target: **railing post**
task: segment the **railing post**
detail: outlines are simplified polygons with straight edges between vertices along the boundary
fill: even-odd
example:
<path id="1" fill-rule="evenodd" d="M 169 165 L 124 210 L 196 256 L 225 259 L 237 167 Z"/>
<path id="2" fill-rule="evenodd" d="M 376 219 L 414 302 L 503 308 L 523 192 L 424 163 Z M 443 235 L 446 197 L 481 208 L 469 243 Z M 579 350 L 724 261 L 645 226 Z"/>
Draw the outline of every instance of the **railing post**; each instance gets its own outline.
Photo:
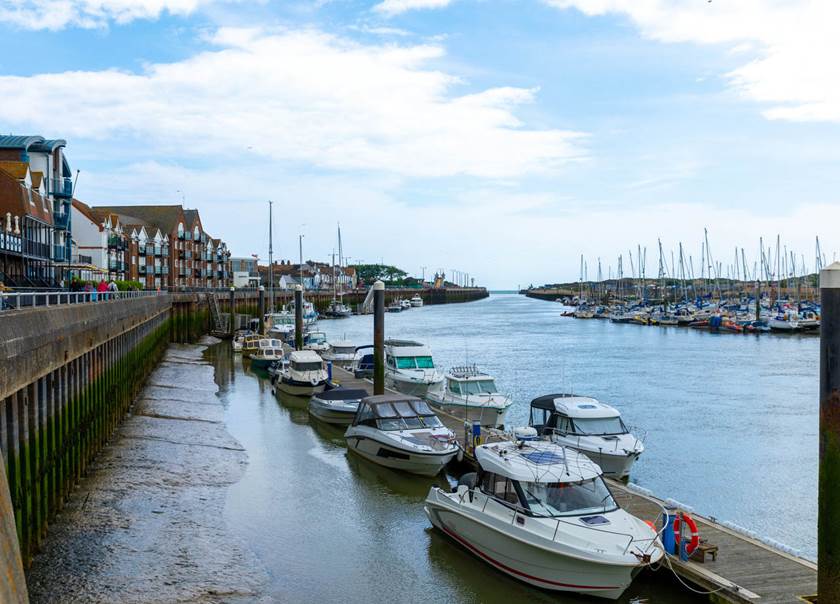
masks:
<path id="1" fill-rule="evenodd" d="M 820 338 L 820 394 L 819 417 L 819 468 L 818 491 L 818 591 L 820 603 L 840 604 L 840 262 L 834 262 L 820 272 L 821 329 Z"/>
<path id="2" fill-rule="evenodd" d="M 301 285 L 299 284 L 295 286 L 294 300 L 295 298 L 295 350 L 303 350 L 303 293 Z"/>
<path id="3" fill-rule="evenodd" d="M 381 280 L 377 280 L 373 285 L 374 331 L 373 335 L 374 351 L 374 395 L 379 395 L 384 394 L 385 361 L 384 356 L 384 316 L 385 310 L 384 299 L 385 297 L 384 284 Z"/>

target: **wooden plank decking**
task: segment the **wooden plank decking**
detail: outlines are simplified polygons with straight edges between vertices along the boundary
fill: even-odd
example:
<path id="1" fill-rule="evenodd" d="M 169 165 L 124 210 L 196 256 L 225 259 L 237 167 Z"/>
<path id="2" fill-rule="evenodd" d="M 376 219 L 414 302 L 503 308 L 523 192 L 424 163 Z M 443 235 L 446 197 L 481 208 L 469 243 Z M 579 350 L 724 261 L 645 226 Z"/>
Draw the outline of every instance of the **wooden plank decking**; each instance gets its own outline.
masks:
<path id="1" fill-rule="evenodd" d="M 684 579 L 704 590 L 717 590 L 713 600 L 738 603 L 789 603 L 802 602 L 801 597 L 815 594 L 817 589 L 816 564 L 773 548 L 761 542 L 734 531 L 710 519 L 692 514 L 697 523 L 701 537 L 719 548 L 716 562 L 708 559 L 703 564 L 692 561 L 684 562 L 670 556 L 671 567 Z M 623 508 L 640 518 L 656 522 L 661 513 L 662 500 L 642 494 L 615 480 L 607 480 L 617 501 Z M 466 441 L 467 433 L 462 420 L 445 413 L 439 413 L 441 420 L 456 434 L 468 462 L 471 458 Z M 333 368 L 333 379 L 346 387 L 365 389 L 372 393 L 371 381 L 355 378 L 351 373 L 339 368 Z M 664 567 L 658 572 L 669 572 Z"/>

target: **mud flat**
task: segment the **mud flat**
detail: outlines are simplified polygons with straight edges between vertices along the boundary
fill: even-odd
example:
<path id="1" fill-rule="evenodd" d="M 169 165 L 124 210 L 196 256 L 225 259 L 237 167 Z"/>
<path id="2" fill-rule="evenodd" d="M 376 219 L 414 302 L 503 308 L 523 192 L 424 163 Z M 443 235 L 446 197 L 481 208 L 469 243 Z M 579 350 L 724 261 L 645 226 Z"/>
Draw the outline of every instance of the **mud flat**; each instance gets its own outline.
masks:
<path id="1" fill-rule="evenodd" d="M 174 345 L 169 348 L 111 443 L 103 450 L 52 525 L 41 551 L 34 559 L 27 579 L 31 602 L 115 602 L 138 603 L 267 601 L 262 594 L 267 577 L 261 564 L 226 526 L 223 513 L 228 487 L 242 478 L 248 459 L 243 447 L 225 430 L 222 402 L 218 399 L 213 367 L 203 359 L 203 350 L 214 341 L 207 339 L 200 345 Z"/>

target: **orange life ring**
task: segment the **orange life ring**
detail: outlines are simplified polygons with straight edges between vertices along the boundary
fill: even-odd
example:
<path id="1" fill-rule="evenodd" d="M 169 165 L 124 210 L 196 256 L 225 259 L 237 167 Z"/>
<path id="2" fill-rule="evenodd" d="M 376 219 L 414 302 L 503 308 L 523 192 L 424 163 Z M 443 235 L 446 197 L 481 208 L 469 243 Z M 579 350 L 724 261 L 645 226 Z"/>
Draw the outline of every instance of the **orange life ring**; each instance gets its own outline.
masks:
<path id="1" fill-rule="evenodd" d="M 686 553 L 690 556 L 695 551 L 699 544 L 699 534 L 697 526 L 694 520 L 687 513 L 681 513 L 675 517 L 674 524 L 674 531 L 676 544 L 679 552 L 680 538 L 680 518 L 682 517 L 691 531 L 691 539 L 686 548 Z"/>

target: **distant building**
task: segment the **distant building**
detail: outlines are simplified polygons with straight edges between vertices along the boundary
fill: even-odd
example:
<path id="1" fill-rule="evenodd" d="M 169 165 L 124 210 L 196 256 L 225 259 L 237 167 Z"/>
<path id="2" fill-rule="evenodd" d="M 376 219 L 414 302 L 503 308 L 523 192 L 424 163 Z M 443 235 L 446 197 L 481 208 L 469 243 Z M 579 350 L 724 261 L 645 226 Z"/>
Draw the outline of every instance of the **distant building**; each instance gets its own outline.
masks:
<path id="1" fill-rule="evenodd" d="M 236 257 L 230 259 L 232 275 L 233 286 L 238 288 L 253 287 L 258 287 L 261 283 L 261 279 L 257 264 L 257 259 L 254 257 Z"/>

